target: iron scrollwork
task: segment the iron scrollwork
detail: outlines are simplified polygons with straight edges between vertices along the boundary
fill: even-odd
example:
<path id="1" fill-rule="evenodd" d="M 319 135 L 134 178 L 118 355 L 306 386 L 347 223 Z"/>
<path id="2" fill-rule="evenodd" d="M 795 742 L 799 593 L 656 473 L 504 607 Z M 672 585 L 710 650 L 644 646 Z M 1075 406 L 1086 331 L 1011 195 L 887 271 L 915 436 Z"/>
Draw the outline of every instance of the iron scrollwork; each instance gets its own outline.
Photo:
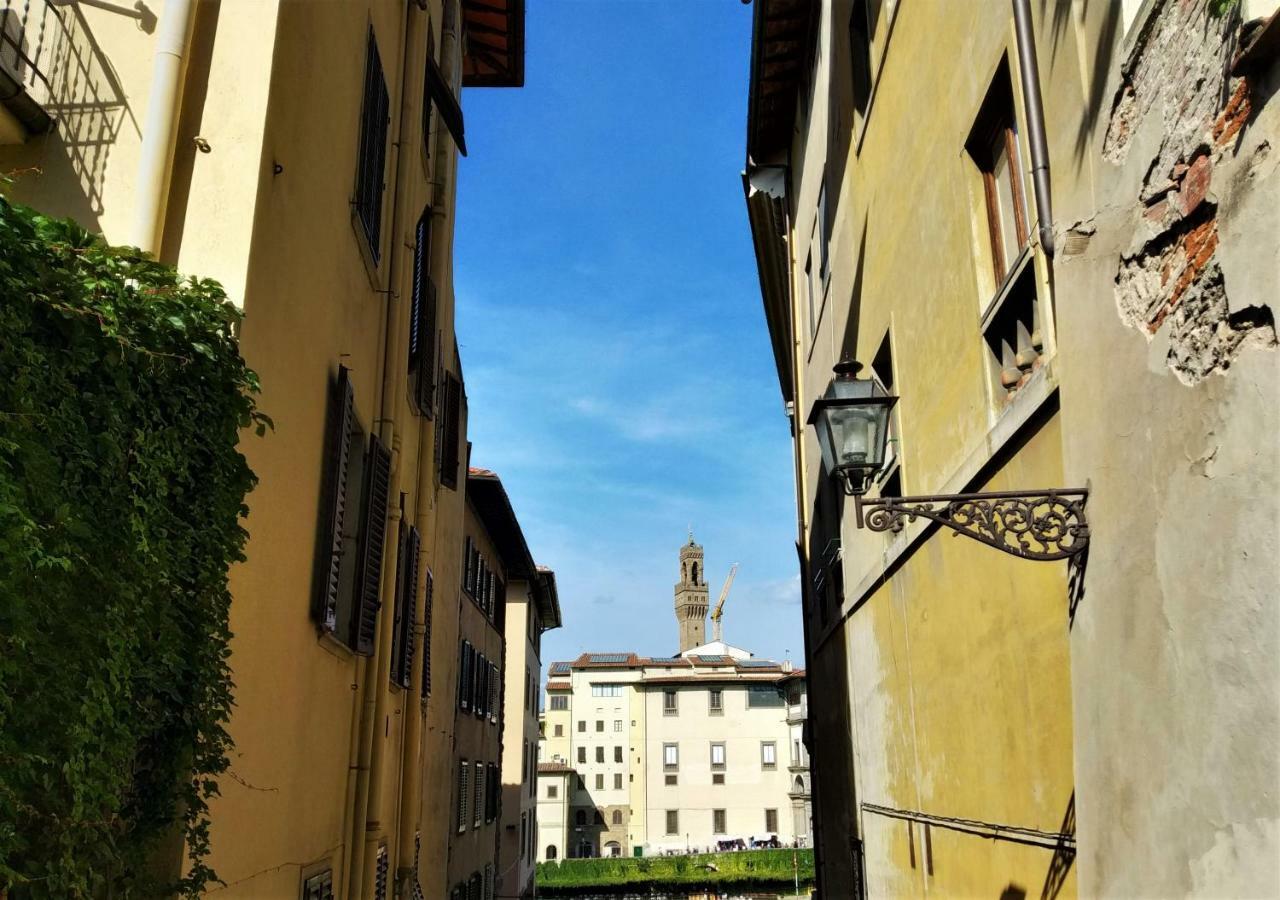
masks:
<path id="1" fill-rule="evenodd" d="M 982 493 L 865 499 L 856 497 L 858 524 L 878 532 L 899 532 L 907 521 L 925 518 L 1017 557 L 1035 560 L 1058 560 L 1070 558 L 1084 550 L 1089 543 L 1089 527 L 1083 509 L 1088 492 L 1084 489 Z"/>

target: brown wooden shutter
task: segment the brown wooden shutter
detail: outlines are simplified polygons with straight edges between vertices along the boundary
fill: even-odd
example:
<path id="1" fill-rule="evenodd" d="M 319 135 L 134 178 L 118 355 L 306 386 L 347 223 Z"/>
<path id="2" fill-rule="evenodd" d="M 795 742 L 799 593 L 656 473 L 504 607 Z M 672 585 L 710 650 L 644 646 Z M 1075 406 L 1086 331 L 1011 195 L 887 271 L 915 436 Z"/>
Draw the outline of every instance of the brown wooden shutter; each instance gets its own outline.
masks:
<path id="1" fill-rule="evenodd" d="M 433 573 L 429 567 L 425 572 L 424 599 L 424 633 L 422 646 L 423 662 L 421 680 L 421 693 L 424 700 L 430 695 L 431 687 L 431 649 L 432 627 L 433 591 Z"/>
<path id="2" fill-rule="evenodd" d="M 437 303 L 435 286 L 430 277 L 430 224 L 431 210 L 428 206 L 423 212 L 417 224 L 414 250 L 410 318 L 409 367 L 412 402 L 418 413 L 429 418 L 433 416 L 436 378 L 436 364 L 435 360 Z"/>
<path id="3" fill-rule="evenodd" d="M 444 378 L 444 390 L 442 415 L 444 430 L 441 454 L 440 482 L 442 486 L 452 489 L 457 489 L 460 445 L 460 417 L 462 398 L 461 382 L 451 372 L 446 372 Z"/>
<path id="4" fill-rule="evenodd" d="M 331 388 L 325 454 L 324 520 L 318 564 L 318 587 L 313 610 L 314 619 L 322 630 L 332 632 L 336 629 L 339 586 L 344 530 L 347 523 L 348 475 L 351 456 L 351 436 L 355 423 L 354 394 L 348 370 L 340 365 L 336 381 Z"/>
<path id="5" fill-rule="evenodd" d="M 458 684 L 459 706 L 465 711 L 470 709 L 470 680 L 471 676 L 470 657 L 470 643 L 464 640 L 461 644 L 460 649 L 459 676 Z"/>
<path id="6" fill-rule="evenodd" d="M 418 569 L 420 558 L 420 538 L 417 528 L 405 528 L 402 522 L 396 598 L 396 619 L 394 625 L 391 671 L 392 681 L 405 689 L 409 689 L 414 649 L 414 636 Z"/>
<path id="7" fill-rule="evenodd" d="M 376 640 L 376 624 L 380 601 L 381 572 L 386 540 L 387 512 L 391 462 L 390 453 L 375 434 L 370 440 L 369 452 L 366 461 L 366 476 L 364 514 L 361 544 L 359 575 L 356 582 L 357 597 L 353 608 L 351 645 L 357 654 L 372 655 Z"/>
<path id="8" fill-rule="evenodd" d="M 389 98 L 374 32 L 371 26 L 368 31 L 359 139 L 356 189 L 354 202 L 356 213 L 375 265 L 380 261 L 381 222 L 387 137 L 389 122 Z"/>

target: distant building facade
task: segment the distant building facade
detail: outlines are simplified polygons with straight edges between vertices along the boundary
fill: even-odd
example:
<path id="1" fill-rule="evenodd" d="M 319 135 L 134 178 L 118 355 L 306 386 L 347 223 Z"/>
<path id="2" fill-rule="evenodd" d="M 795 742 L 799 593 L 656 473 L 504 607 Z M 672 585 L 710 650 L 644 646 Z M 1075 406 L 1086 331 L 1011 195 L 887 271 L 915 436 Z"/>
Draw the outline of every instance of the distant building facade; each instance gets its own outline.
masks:
<path id="1" fill-rule="evenodd" d="M 554 663 L 549 672 L 540 748 L 538 860 L 584 857 L 645 855 L 715 848 L 722 842 L 741 841 L 744 846 L 773 839 L 787 845 L 808 840 L 809 828 L 795 811 L 808 803 L 807 778 L 802 792 L 794 789 L 793 733 L 798 736 L 805 704 L 804 673 L 721 642 L 690 646 L 676 657 L 644 657 L 631 653 L 588 653 L 571 662 Z M 701 548 L 690 540 L 680 551 L 681 578 L 675 587 L 677 624 L 681 640 L 704 633 L 707 607 Z"/>
<path id="2" fill-rule="evenodd" d="M 1192 0 L 915 3 L 898 0 L 755 0 L 744 185 L 767 323 L 793 446 L 805 626 L 818 882 L 822 897 L 977 896 L 1266 896 L 1280 886 L 1280 677 L 1280 606 L 1274 601 L 1280 543 L 1280 373 L 1275 316 L 1280 254 L 1277 0 Z M 1087 489 L 1088 550 L 1071 562 L 1022 559 L 961 536 L 922 515 L 873 532 L 823 463 L 810 415 L 844 357 L 899 400 L 890 415 L 888 453 L 863 499 L 878 502 L 974 493 Z M 995 527 L 1020 528 L 1016 512 Z"/>

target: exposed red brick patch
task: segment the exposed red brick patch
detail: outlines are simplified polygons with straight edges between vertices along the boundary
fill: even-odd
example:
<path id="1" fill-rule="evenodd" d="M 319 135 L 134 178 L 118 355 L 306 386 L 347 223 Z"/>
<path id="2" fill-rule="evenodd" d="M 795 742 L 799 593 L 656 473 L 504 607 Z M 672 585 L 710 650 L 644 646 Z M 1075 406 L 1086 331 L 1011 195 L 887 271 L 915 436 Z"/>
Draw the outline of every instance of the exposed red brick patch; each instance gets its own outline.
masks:
<path id="1" fill-rule="evenodd" d="M 1157 311 L 1148 324 L 1151 334 L 1158 330 L 1166 317 L 1176 306 L 1184 294 L 1208 268 L 1218 245 L 1218 235 L 1216 217 L 1210 217 L 1182 235 L 1172 257 L 1167 262 L 1162 273 L 1162 286 L 1167 286 L 1170 275 L 1177 270 L 1177 278 L 1169 290 L 1167 302 Z"/>
<path id="2" fill-rule="evenodd" d="M 1222 148 L 1233 139 L 1247 122 L 1252 112 L 1250 89 L 1247 78 L 1240 78 L 1227 104 L 1214 123 L 1212 135 L 1215 146 Z"/>
<path id="3" fill-rule="evenodd" d="M 1196 158 L 1185 172 L 1179 191 L 1179 204 L 1183 216 L 1188 216 L 1197 208 L 1208 192 L 1211 180 L 1212 170 L 1212 164 L 1207 154 L 1202 154 Z"/>

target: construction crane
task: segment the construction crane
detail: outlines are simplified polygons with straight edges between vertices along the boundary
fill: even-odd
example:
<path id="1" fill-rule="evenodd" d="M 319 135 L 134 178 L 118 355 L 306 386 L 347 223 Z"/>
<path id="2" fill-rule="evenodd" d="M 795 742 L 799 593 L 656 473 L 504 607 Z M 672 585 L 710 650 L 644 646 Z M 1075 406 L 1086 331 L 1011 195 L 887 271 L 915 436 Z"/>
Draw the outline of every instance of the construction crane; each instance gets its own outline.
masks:
<path id="1" fill-rule="evenodd" d="M 713 639 L 718 642 L 722 641 L 722 626 L 721 621 L 723 613 L 723 608 L 740 563 L 733 563 L 723 587 L 716 607 L 711 616 L 713 624 Z"/>

